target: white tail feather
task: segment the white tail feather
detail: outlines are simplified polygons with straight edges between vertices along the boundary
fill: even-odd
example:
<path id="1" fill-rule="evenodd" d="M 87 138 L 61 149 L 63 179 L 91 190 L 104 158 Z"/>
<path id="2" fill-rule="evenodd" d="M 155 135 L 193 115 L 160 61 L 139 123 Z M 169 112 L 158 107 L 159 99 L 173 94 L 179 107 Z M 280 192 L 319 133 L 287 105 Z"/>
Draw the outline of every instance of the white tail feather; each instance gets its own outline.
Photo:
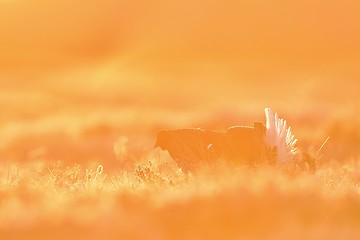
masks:
<path id="1" fill-rule="evenodd" d="M 266 142 L 268 146 L 272 148 L 276 146 L 277 150 L 277 155 L 278 163 L 283 164 L 281 163 L 286 163 L 292 160 L 295 153 L 297 149 L 296 146 L 297 140 L 291 131 L 291 128 L 287 126 L 286 120 L 279 118 L 277 113 L 274 114 L 270 108 L 265 108 L 266 124 Z"/>

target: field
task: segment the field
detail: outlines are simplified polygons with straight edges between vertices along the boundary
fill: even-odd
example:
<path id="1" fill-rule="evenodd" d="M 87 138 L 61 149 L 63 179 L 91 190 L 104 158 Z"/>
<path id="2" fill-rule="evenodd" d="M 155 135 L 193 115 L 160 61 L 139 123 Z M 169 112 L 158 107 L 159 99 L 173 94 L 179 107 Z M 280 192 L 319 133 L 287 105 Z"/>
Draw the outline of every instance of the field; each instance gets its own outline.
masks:
<path id="1" fill-rule="evenodd" d="M 360 239 L 360 112 L 359 108 L 360 4 L 355 1 L 246 1 L 176 1 L 157 0 L 153 1 L 92 1 L 76 0 L 52 1 L 0 0 L 0 240 L 84 239 Z M 299 149 L 315 154 L 325 139 L 330 137 L 318 160 L 316 173 L 288 170 L 279 166 L 231 167 L 222 161 L 210 166 L 203 166 L 196 172 L 185 176 L 166 151 L 154 148 L 156 133 L 163 129 L 200 128 L 222 131 L 237 125 L 250 125 L 255 121 L 265 122 L 264 109 L 269 106 L 286 120 L 297 138 Z"/>
<path id="2" fill-rule="evenodd" d="M 193 176 L 185 176 L 173 166 L 157 166 L 152 162 L 138 166 L 134 171 L 123 171 L 104 168 L 100 165 L 87 168 L 79 165 L 68 167 L 59 164 L 49 165 L 39 162 L 21 166 L 12 165 L 1 169 L 1 239 L 154 239 L 282 239 L 318 239 L 324 237 L 328 239 L 357 239 L 359 235 L 360 197 L 360 183 L 359 162 L 353 159 L 341 164 L 337 161 L 324 163 L 314 175 L 307 173 L 290 174 L 279 169 L 267 168 L 250 169 L 246 168 L 230 169 L 221 164 L 216 168 L 205 169 Z"/>
<path id="3" fill-rule="evenodd" d="M 243 116 L 215 119 L 196 120 L 197 112 L 185 117 L 190 111 L 180 109 L 173 112 L 140 113 L 126 115 L 118 105 L 97 104 L 99 100 L 87 99 L 73 107 L 64 103 L 58 111 L 35 110 L 50 102 L 31 99 L 32 95 L 22 90 L 15 93 L 18 99 L 26 99 L 17 105 L 15 99 L 10 108 L 4 108 L 9 117 L 3 121 L 1 131 L 0 204 L 0 239 L 185 239 L 318 239 L 324 237 L 328 239 L 357 239 L 359 235 L 360 217 L 360 164 L 358 156 L 359 129 L 358 124 L 345 119 L 321 119 L 306 115 L 292 119 L 290 114 L 289 121 L 299 139 L 299 147 L 314 153 L 326 137 L 331 136 L 323 150 L 324 156 L 317 162 L 318 168 L 315 175 L 307 172 L 289 172 L 277 167 L 263 166 L 255 169 L 246 167 L 231 168 L 223 163 L 210 167 L 203 167 L 200 171 L 189 176 L 184 175 L 166 152 L 153 148 L 157 131 L 163 128 L 189 127 L 202 125 L 208 128 L 222 130 L 238 121 L 248 126 L 254 119 L 264 121 L 262 113 L 249 112 Z"/>

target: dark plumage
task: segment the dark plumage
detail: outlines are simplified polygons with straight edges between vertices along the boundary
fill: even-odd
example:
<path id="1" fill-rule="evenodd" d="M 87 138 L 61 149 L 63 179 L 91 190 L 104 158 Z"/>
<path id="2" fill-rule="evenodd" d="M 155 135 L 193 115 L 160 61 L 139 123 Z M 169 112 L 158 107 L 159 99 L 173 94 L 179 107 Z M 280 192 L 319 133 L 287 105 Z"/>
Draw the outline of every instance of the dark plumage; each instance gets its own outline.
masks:
<path id="1" fill-rule="evenodd" d="M 224 133 L 217 132 L 213 131 L 209 131 L 201 129 L 179 129 L 177 130 L 163 130 L 158 133 L 156 142 L 154 147 L 159 147 L 163 150 L 167 150 L 171 156 L 182 170 L 187 171 L 192 169 L 200 163 L 208 163 L 213 161 L 218 158 L 215 152 L 210 150 L 213 144 L 221 142 L 223 137 L 224 137 Z"/>
<path id="2" fill-rule="evenodd" d="M 265 132 L 265 126 L 261 123 L 254 123 L 254 127 L 232 127 L 228 129 L 226 133 L 212 131 L 200 129 L 189 129 L 167 130 L 163 130 L 158 133 L 155 147 L 159 147 L 163 150 L 167 150 L 171 156 L 182 170 L 187 171 L 194 169 L 198 165 L 202 163 L 212 163 L 220 159 L 221 159 L 229 163 L 250 165 L 258 163 L 265 162 L 269 159 L 269 154 L 264 140 Z"/>
<path id="3" fill-rule="evenodd" d="M 266 146 L 265 141 L 265 126 L 261 123 L 255 122 L 254 127 L 250 127 L 238 126 L 229 128 L 225 134 L 223 139 L 219 142 L 213 144 L 213 150 L 227 162 L 231 163 L 240 164 L 254 165 L 254 164 L 267 162 L 270 157 L 269 152 Z"/>

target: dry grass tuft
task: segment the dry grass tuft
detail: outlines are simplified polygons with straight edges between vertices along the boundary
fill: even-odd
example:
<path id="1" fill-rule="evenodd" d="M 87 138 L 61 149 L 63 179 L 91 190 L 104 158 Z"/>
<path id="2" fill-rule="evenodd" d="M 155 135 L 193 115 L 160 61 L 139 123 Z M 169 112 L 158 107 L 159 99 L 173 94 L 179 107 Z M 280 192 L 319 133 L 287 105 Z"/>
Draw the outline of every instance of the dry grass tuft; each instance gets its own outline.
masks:
<path id="1" fill-rule="evenodd" d="M 349 239 L 357 239 L 360 227 L 360 163 L 359 159 L 350 159 L 344 164 L 334 161 L 321 164 L 315 175 L 304 172 L 293 174 L 283 170 L 269 167 L 249 168 L 231 168 L 220 164 L 215 167 L 204 167 L 195 174 L 186 176 L 174 166 L 166 170 L 150 161 L 146 164 L 140 164 L 132 171 L 119 170 L 110 172 L 101 165 L 85 167 L 80 165 L 65 166 L 59 162 L 52 165 L 37 163 L 0 168 L 0 239 L 49 239 L 49 237 L 56 239 L 181 239 L 243 239 L 316 239 L 325 236 L 329 239 L 338 239 L 345 236 Z"/>

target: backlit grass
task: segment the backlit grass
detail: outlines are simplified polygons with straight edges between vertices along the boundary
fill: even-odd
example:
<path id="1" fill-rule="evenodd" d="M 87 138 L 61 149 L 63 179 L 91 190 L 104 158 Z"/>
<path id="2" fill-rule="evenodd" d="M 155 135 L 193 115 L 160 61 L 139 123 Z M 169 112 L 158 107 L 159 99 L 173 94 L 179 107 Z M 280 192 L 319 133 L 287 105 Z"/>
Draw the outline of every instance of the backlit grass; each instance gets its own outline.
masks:
<path id="1" fill-rule="evenodd" d="M 156 158 L 147 163 L 139 164 L 134 170 L 113 170 L 104 168 L 100 165 L 86 166 L 65 166 L 60 163 L 54 164 L 37 163 L 16 165 L 1 166 L 0 217 L 1 239 L 165 239 L 251 239 L 256 238 L 279 239 L 344 239 L 356 239 L 360 233 L 360 181 L 359 160 L 350 158 L 343 164 L 336 161 L 323 163 L 315 175 L 304 172 L 292 173 L 277 168 L 261 167 L 256 169 L 242 168 L 230 169 L 221 164 L 215 168 L 203 168 L 195 174 L 186 176 L 170 161 L 156 165 Z"/>

